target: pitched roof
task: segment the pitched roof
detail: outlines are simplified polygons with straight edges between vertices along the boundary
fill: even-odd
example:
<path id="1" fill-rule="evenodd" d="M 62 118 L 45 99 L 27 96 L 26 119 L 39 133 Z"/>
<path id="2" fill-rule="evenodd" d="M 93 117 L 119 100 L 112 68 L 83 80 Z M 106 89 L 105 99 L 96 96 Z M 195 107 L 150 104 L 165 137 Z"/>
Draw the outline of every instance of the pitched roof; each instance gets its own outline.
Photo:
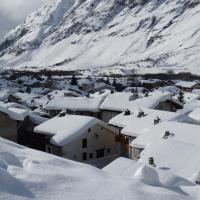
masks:
<path id="1" fill-rule="evenodd" d="M 57 116 L 47 121 L 36 127 L 35 127 L 34 131 L 38 133 L 54 136 L 51 139 L 51 143 L 55 145 L 62 146 L 68 143 L 82 135 L 86 130 L 97 123 L 98 121 L 96 118 L 84 116 L 74 115 L 66 115 L 62 117 Z"/>
<path id="2" fill-rule="evenodd" d="M 98 112 L 101 104 L 104 98 L 98 97 L 99 98 L 85 97 L 61 97 L 59 96 L 54 98 L 46 105 L 46 109 L 49 110 L 60 110 L 67 109 L 75 111 L 83 111 Z"/>
<path id="3" fill-rule="evenodd" d="M 131 146 L 145 148 L 150 145 L 157 140 L 158 140 L 163 137 L 166 131 L 169 131 L 170 135 L 168 138 L 170 140 L 174 140 L 183 142 L 188 144 L 200 146 L 200 126 L 198 125 L 183 123 L 170 121 L 166 121 L 154 126 L 153 126 L 147 130 L 143 131 L 140 135 L 140 136 L 135 139 L 131 144 Z"/>

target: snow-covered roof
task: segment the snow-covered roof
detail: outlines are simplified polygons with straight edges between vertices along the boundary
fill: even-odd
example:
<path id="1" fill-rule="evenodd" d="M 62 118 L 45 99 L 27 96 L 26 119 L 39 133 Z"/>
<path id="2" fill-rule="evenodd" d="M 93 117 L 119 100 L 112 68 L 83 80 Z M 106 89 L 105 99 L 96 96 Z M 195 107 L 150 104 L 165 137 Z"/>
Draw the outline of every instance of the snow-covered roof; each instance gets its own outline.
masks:
<path id="1" fill-rule="evenodd" d="M 29 93 L 31 94 L 27 93 L 17 92 L 11 95 L 18 99 L 22 101 L 29 100 L 27 99 L 32 99 L 37 97 L 41 97 L 40 96 L 39 94 Z"/>
<path id="2" fill-rule="evenodd" d="M 161 82 L 161 80 L 159 79 L 150 79 L 146 80 L 141 80 L 139 81 L 143 84 L 153 84 Z"/>
<path id="3" fill-rule="evenodd" d="M 0 112 L 1 112 L 8 115 L 11 119 L 18 121 L 22 121 L 28 116 L 29 112 L 28 110 L 22 108 L 16 107 L 9 105 L 9 103 L 6 103 L 0 102 Z"/>
<path id="4" fill-rule="evenodd" d="M 137 126 L 137 122 L 141 122 L 141 123 L 146 122 L 150 122 L 151 125 L 156 117 L 160 117 L 161 121 L 169 120 L 173 120 L 179 116 L 181 114 L 179 114 L 172 112 L 158 110 L 143 108 L 136 108 L 130 111 L 130 115 L 125 115 L 125 113 L 124 112 L 112 118 L 109 122 L 109 124 L 119 127 L 123 128 L 127 126 L 132 125 Z M 140 110 L 141 110 L 144 112 L 145 116 L 140 118 L 138 116 Z M 144 123 L 145 126 L 146 123 Z"/>
<path id="5" fill-rule="evenodd" d="M 24 81 L 24 85 L 30 86 L 39 82 L 40 81 L 35 78 L 32 79 L 28 78 L 26 78 L 28 79 Z"/>
<path id="6" fill-rule="evenodd" d="M 99 97 L 104 98 L 110 94 L 110 90 L 106 89 L 105 90 L 101 90 L 94 93 L 90 94 L 91 97 L 97 97 L 95 98 Z"/>
<path id="7" fill-rule="evenodd" d="M 22 200 L 26 199 L 45 200 L 51 199 L 62 200 L 66 199 L 75 200 L 79 199 L 84 200 L 90 199 L 91 194 L 95 200 L 109 199 L 107 198 L 118 200 L 124 199 L 129 200 L 139 200 L 143 199 L 154 200 L 198 200 L 200 190 L 199 187 L 186 180 L 171 174 L 166 171 L 161 172 L 161 170 L 149 168 L 139 168 L 133 176 L 125 177 L 116 175 L 109 172 L 103 171 L 94 167 L 65 159 L 57 157 L 53 155 L 27 148 L 0 138 L 0 161 L 1 165 L 0 170 L 0 179 L 4 181 L 0 181 L 0 199 L 5 200 Z M 130 163 L 130 167 L 134 164 Z M 151 180 L 150 182 L 146 180 Z"/>
<path id="8" fill-rule="evenodd" d="M 103 110 L 108 110 L 123 111 L 129 107 L 132 100 L 133 93 L 132 95 L 132 93 L 124 92 L 115 92 L 117 93 L 109 94 L 103 102 L 100 107 Z"/>
<path id="9" fill-rule="evenodd" d="M 119 92 L 112 94 L 108 95 L 102 104 L 100 108 L 103 110 L 110 110 L 121 111 L 121 112 L 127 109 L 127 108 L 132 109 L 140 107 L 150 108 L 154 108 L 161 102 L 163 102 L 169 100 L 174 102 L 182 107 L 184 105 L 178 101 L 172 98 L 171 93 L 167 92 L 162 92 L 157 91 L 149 93 L 147 97 L 143 96 L 136 99 L 135 98 L 133 93 L 123 92 Z"/>
<path id="10" fill-rule="evenodd" d="M 188 116 L 192 119 L 198 122 L 200 122 L 200 107 L 199 107 L 195 109 L 190 113 L 189 114 Z"/>
<path id="11" fill-rule="evenodd" d="M 160 139 L 157 140 L 142 151 L 139 161 L 144 163 L 148 163 L 150 157 L 153 157 L 157 168 L 159 168 L 173 173 L 191 180 L 191 181 L 195 181 L 194 178 L 196 174 L 200 172 L 200 161 L 199 157 L 200 153 L 200 146 L 198 146 L 182 142 L 175 140 L 158 138 Z"/>
<path id="12" fill-rule="evenodd" d="M 68 143 L 82 135 L 89 128 L 99 122 L 96 118 L 84 116 L 74 115 L 66 115 L 62 117 L 57 116 L 51 119 L 36 127 L 35 127 L 34 131 L 38 133 L 54 136 L 51 139 L 51 143 L 55 145 L 62 146 Z"/>
<path id="13" fill-rule="evenodd" d="M 111 174 L 123 177 L 131 178 L 141 180 L 151 185 L 159 185 L 158 180 L 163 185 L 170 188 L 178 186 L 177 185 L 177 183 L 184 183 L 184 185 L 190 185 L 192 186 L 191 182 L 183 178 L 164 170 L 158 168 L 154 168 L 146 164 L 137 161 L 122 157 L 120 157 L 115 160 L 105 167 L 104 166 L 103 171 L 108 172 Z"/>
<path id="14" fill-rule="evenodd" d="M 101 104 L 104 98 L 100 98 L 84 97 L 59 97 L 59 96 L 54 98 L 47 104 L 46 109 L 49 110 L 60 110 L 67 109 L 75 111 L 83 111 L 98 112 Z"/>
<path id="15" fill-rule="evenodd" d="M 185 104 L 183 109 L 176 111 L 179 113 L 183 114 L 187 114 L 191 112 L 195 109 L 199 107 L 200 107 L 200 100 L 198 100 L 194 99 L 194 100 L 189 101 Z"/>
<path id="16" fill-rule="evenodd" d="M 188 103 L 192 101 L 200 99 L 199 98 L 199 94 L 197 94 L 189 92 L 185 92 L 183 93 L 184 99 L 184 100 L 187 104 Z M 178 93 L 177 95 L 172 98 L 177 99 L 179 95 Z"/>
<path id="17" fill-rule="evenodd" d="M 163 92 L 169 92 L 173 94 L 174 94 L 178 93 L 180 89 L 175 86 L 162 86 L 164 87 L 160 87 L 156 90 Z"/>
<path id="18" fill-rule="evenodd" d="M 43 95 L 51 91 L 49 88 L 39 87 L 34 87 L 36 88 L 31 88 L 31 92 L 37 94 L 42 94 Z"/>
<path id="19" fill-rule="evenodd" d="M 32 112 L 30 113 L 29 114 L 29 118 L 31 122 L 37 125 L 39 125 L 49 120 L 48 118 L 42 116 L 37 113 L 33 112 Z"/>
<path id="20" fill-rule="evenodd" d="M 196 145 L 200 147 L 200 126 L 198 125 L 183 123 L 170 121 L 166 121 L 154 126 L 153 126 L 147 130 L 143 131 L 140 135 L 140 136 L 135 139 L 130 145 L 134 147 L 145 148 L 153 143 L 157 140 L 159 140 L 164 137 L 166 131 L 169 131 L 170 135 L 166 139 L 180 141 L 189 144 Z"/>
<path id="21" fill-rule="evenodd" d="M 143 87 L 127 87 L 122 91 L 125 92 L 132 92 L 133 90 L 137 90 L 138 92 L 149 91 L 145 88 Z"/>
<path id="22" fill-rule="evenodd" d="M 180 81 L 176 83 L 175 86 L 184 88 L 188 88 L 189 89 L 193 87 L 199 83 L 192 81 Z"/>
<path id="23" fill-rule="evenodd" d="M 177 119 L 181 116 L 180 115 L 176 113 L 164 111 L 157 111 L 153 112 L 152 110 L 152 112 L 147 115 L 147 116 L 140 118 L 132 118 L 131 123 L 129 123 L 122 129 L 121 133 L 128 136 L 137 137 L 141 134 L 144 133 L 142 132 L 149 129 L 152 127 L 157 126 L 154 124 L 154 120 L 155 120 L 159 117 L 161 121 L 160 122 L 176 120 Z"/>
<path id="24" fill-rule="evenodd" d="M 6 91 L 0 91 L 0 101 L 4 101 L 7 100 L 10 94 Z"/>
<path id="25" fill-rule="evenodd" d="M 47 105 L 50 101 L 50 100 L 45 94 L 45 96 L 33 98 L 34 99 L 28 99 L 23 101 L 22 103 L 26 106 L 31 108 L 43 106 Z"/>
<path id="26" fill-rule="evenodd" d="M 200 95 L 200 89 L 193 89 L 192 92 L 193 93 Z"/>
<path id="27" fill-rule="evenodd" d="M 182 107 L 183 105 L 182 103 L 178 101 L 173 98 L 172 97 L 171 93 L 167 92 L 163 92 L 156 91 L 149 93 L 149 95 L 147 97 L 139 98 L 134 101 L 133 102 L 131 106 L 134 107 L 138 106 L 148 108 L 154 108 L 159 105 L 160 102 L 168 101 L 168 100 L 173 102 Z"/>

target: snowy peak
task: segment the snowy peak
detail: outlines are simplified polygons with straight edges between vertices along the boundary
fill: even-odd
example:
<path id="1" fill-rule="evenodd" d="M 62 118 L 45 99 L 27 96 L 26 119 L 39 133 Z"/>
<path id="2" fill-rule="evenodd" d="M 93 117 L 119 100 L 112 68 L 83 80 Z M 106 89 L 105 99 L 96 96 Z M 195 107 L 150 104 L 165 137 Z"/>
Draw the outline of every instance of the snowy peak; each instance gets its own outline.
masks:
<path id="1" fill-rule="evenodd" d="M 200 73 L 198 65 L 199 61 L 199 50 L 200 26 L 198 22 L 200 15 L 199 11 L 200 7 L 200 2 L 193 0 L 131 0 L 56 0 L 45 6 L 28 16 L 23 24 L 17 27 L 8 34 L 0 45 L 0 62 L 5 63 L 6 67 L 24 68 L 26 66 L 41 69 L 45 68 L 70 70 L 83 69 L 94 69 L 103 73 L 112 70 L 128 71 L 134 69 L 141 73 L 150 72 L 165 72 L 170 69 L 177 71 L 190 71 L 194 73 Z"/>

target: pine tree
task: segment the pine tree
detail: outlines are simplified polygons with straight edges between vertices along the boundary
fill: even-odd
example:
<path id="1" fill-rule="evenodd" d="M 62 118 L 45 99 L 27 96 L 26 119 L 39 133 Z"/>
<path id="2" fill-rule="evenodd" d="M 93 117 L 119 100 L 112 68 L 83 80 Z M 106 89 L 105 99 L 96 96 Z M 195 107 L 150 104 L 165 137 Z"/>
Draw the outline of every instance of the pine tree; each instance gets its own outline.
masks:
<path id="1" fill-rule="evenodd" d="M 114 78 L 112 86 L 116 87 L 117 85 L 117 83 L 115 77 Z"/>
<path id="2" fill-rule="evenodd" d="M 181 90 L 180 90 L 178 95 L 178 99 L 181 103 L 185 103 L 184 96 L 184 92 Z"/>
<path id="3" fill-rule="evenodd" d="M 71 85 L 77 85 L 77 80 L 74 74 L 71 79 Z"/>
<path id="4" fill-rule="evenodd" d="M 29 86 L 26 88 L 26 92 L 30 94 L 31 92 L 31 88 Z"/>
<path id="5" fill-rule="evenodd" d="M 110 81 L 108 77 L 105 83 L 108 85 L 110 85 Z"/>

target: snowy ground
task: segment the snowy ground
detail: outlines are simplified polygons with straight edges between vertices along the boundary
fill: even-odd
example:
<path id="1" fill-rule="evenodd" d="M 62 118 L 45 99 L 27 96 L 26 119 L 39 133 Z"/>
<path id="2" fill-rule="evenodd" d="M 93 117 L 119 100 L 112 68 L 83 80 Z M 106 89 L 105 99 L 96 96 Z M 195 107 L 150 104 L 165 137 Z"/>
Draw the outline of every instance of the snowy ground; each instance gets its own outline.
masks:
<path id="1" fill-rule="evenodd" d="M 127 177 L 100 170 L 88 165 L 86 165 L 60 158 L 44 153 L 23 147 L 0 138 L 0 199 L 5 200 L 22 200 L 26 199 L 55 200 L 73 199 L 88 200 L 103 200 L 101 199 L 111 200 L 116 199 L 123 200 L 162 200 L 199 200 L 200 188 L 185 180 L 179 177 L 174 176 L 170 175 L 171 179 L 167 174 L 162 176 L 162 180 L 159 180 L 159 172 L 149 167 L 138 169 L 133 176 Z M 166 182 L 173 179 L 173 183 Z"/>

